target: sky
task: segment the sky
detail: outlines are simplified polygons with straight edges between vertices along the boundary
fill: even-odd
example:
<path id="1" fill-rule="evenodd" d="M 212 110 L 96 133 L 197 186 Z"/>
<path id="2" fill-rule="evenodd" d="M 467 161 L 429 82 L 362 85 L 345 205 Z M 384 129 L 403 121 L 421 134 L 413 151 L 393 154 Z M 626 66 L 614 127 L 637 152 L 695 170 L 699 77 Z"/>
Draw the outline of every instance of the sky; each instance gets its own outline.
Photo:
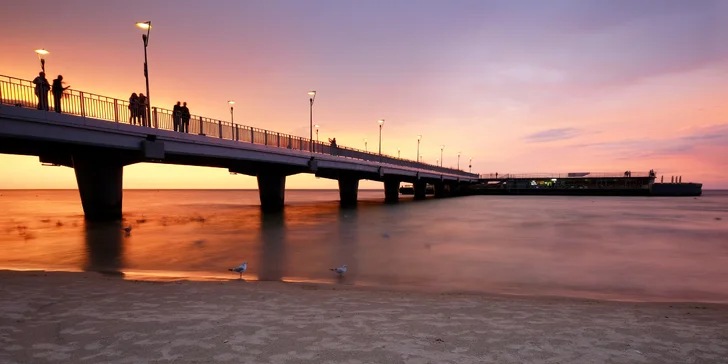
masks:
<path id="1" fill-rule="evenodd" d="M 460 167 L 466 169 L 471 157 L 473 173 L 615 172 L 656 170 L 658 176 L 682 175 L 683 181 L 703 182 L 706 189 L 728 187 L 728 1 L 619 0 L 601 1 L 575 0 L 492 0 L 464 1 L 399 0 L 133 1 L 49 1 L 27 0 L 6 2 L 0 15 L 0 30 L 7 35 L 0 46 L 0 74 L 32 80 L 40 68 L 34 49 L 45 48 L 51 52 L 45 68 L 51 77 L 61 73 L 73 89 L 126 99 L 131 92 L 144 92 L 143 45 L 136 21 L 153 21 L 148 50 L 152 104 L 169 109 L 177 101 L 187 101 L 193 114 L 229 120 L 228 100 L 235 100 L 235 122 L 305 137 L 309 131 L 307 90 L 317 90 L 313 122 L 320 125 L 320 139 L 336 137 L 339 144 L 363 149 L 366 137 L 369 150 L 377 150 L 378 120 L 384 118 L 382 152 L 415 159 L 418 135 L 422 135 L 421 154 L 426 162 L 435 163 L 444 144 L 443 165 L 455 167 L 461 151 Z M 124 188 L 256 188 L 256 179 L 218 169 L 141 163 L 125 167 Z M 0 188 L 77 188 L 72 168 L 41 166 L 36 157 L 0 155 Z M 287 188 L 336 188 L 336 181 L 301 175 L 288 177 Z M 381 182 L 361 182 L 361 188 L 381 188 Z"/>

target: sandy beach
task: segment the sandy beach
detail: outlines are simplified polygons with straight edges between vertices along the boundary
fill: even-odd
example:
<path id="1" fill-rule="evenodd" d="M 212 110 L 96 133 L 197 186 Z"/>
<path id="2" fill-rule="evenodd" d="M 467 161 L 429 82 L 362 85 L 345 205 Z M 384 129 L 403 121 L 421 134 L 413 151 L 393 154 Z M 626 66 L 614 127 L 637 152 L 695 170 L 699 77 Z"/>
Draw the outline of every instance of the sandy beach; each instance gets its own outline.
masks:
<path id="1" fill-rule="evenodd" d="M 560 298 L 394 292 L 348 286 L 235 281 L 223 282 L 164 282 L 134 281 L 91 273 L 29 272 L 1 271 L 0 276 L 0 363 L 148 363 L 152 362 L 323 363 L 728 363 L 728 307 L 724 305 L 692 303 L 645 303 L 601 301 Z"/>

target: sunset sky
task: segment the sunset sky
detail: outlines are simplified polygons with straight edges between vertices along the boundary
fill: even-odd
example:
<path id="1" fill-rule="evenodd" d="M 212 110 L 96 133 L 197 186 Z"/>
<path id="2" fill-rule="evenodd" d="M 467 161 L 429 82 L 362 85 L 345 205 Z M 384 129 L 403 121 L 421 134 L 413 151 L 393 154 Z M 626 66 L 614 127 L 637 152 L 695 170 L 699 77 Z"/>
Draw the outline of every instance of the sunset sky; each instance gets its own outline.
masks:
<path id="1" fill-rule="evenodd" d="M 33 49 L 44 48 L 51 52 L 46 67 L 50 79 L 61 73 L 73 89 L 126 99 L 131 92 L 144 92 L 142 40 L 135 21 L 153 21 L 148 51 L 152 102 L 168 109 L 177 101 L 187 101 L 193 114 L 229 120 L 227 100 L 234 99 L 237 123 L 308 137 L 308 89 L 318 90 L 313 114 L 323 140 L 335 136 L 339 144 L 363 149 L 367 137 L 370 151 L 377 149 L 378 119 L 385 118 L 382 152 L 415 159 L 418 133 L 423 135 L 421 150 L 424 160 L 433 164 L 444 144 L 444 166 L 456 166 L 458 150 L 462 152 L 461 167 L 472 157 L 474 173 L 657 171 L 658 176 L 683 175 L 683 181 L 704 182 L 704 188 L 728 188 L 728 1 L 632 1 L 539 0 L 527 1 L 333 0 L 199 1 L 49 1 L 27 0 L 3 2 L 0 21 L 3 38 L 0 48 L 0 74 L 32 80 L 40 68 Z M 141 164 L 125 167 L 125 188 L 256 188 L 256 179 L 210 168 Z M 0 155 L 0 188 L 77 188 L 71 168 L 41 167 L 37 157 Z M 288 177 L 287 188 L 336 188 L 336 182 L 304 175 Z M 361 183 L 362 188 L 381 187 L 380 182 Z"/>

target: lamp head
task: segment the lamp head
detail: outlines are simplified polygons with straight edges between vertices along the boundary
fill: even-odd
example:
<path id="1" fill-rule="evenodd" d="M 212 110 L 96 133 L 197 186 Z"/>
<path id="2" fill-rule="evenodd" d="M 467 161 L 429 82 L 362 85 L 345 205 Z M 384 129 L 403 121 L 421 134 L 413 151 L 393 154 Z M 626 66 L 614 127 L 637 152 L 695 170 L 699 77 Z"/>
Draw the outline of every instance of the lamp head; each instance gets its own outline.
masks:
<path id="1" fill-rule="evenodd" d="M 383 124 L 385 120 L 383 119 L 381 119 L 377 122 L 381 125 Z"/>
<path id="2" fill-rule="evenodd" d="M 39 58 L 43 59 L 46 55 L 47 56 L 50 52 L 44 49 L 37 49 L 34 51 L 38 54 Z"/>
<path id="3" fill-rule="evenodd" d="M 236 101 L 231 100 L 227 101 L 228 104 L 232 106 L 233 104 L 234 106 L 235 102 Z"/>
<path id="4" fill-rule="evenodd" d="M 135 25 L 139 28 L 143 30 L 147 31 L 151 29 L 151 21 L 148 21 L 144 22 L 137 22 Z"/>
<path id="5" fill-rule="evenodd" d="M 421 141 L 422 135 L 418 135 L 417 138 L 418 142 L 420 139 Z"/>
<path id="6" fill-rule="evenodd" d="M 318 129 L 320 127 L 317 123 L 316 125 L 313 126 Z"/>
<path id="7" fill-rule="evenodd" d="M 310 91 L 308 91 L 308 95 L 312 97 L 312 98 L 316 96 L 316 91 L 314 90 Z"/>

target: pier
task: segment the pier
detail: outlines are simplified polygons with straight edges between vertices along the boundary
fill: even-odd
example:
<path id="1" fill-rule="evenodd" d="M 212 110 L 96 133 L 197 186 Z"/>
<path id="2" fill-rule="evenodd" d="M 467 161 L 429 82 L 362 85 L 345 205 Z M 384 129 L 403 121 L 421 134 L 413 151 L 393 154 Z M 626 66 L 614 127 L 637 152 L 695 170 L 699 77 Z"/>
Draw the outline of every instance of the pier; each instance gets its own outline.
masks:
<path id="1" fill-rule="evenodd" d="M 266 212 L 280 211 L 284 206 L 286 177 L 300 173 L 314 174 L 318 177 L 338 180 L 341 205 L 356 205 L 359 180 L 365 179 L 383 182 L 386 203 L 398 202 L 400 183 L 407 182 L 415 186 L 414 199 L 424 199 L 426 184 L 435 186 L 435 197 L 460 195 L 469 184 L 478 182 L 479 175 L 464 171 L 341 146 L 333 147 L 328 143 L 282 133 L 194 115 L 190 119 L 188 133 L 174 131 L 172 111 L 152 106 L 148 114 L 150 118 L 141 125 L 132 125 L 128 101 L 77 90 L 66 90 L 61 101 L 63 113 L 40 110 L 31 81 L 0 75 L 0 153 L 35 156 L 44 164 L 74 168 L 85 217 L 89 220 L 114 220 L 122 218 L 123 184 L 123 168 L 128 165 L 143 162 L 226 168 L 230 173 L 256 176 L 258 183 L 261 207 Z M 55 106 L 51 97 L 50 110 Z"/>

